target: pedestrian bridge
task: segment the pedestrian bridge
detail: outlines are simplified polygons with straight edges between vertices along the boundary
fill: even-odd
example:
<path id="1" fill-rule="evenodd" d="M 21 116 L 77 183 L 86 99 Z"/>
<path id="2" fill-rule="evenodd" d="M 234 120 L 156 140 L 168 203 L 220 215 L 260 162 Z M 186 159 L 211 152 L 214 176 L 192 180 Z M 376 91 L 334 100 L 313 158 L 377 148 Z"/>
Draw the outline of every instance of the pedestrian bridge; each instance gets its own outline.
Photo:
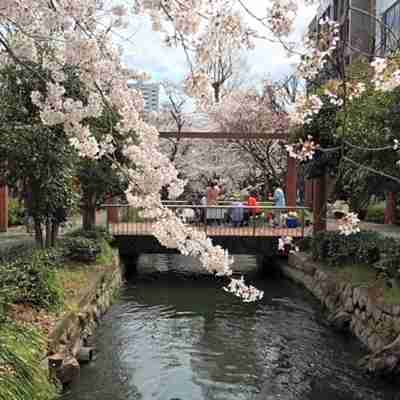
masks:
<path id="1" fill-rule="evenodd" d="M 220 245 L 233 254 L 258 254 L 272 256 L 278 252 L 278 237 L 284 237 L 302 238 L 308 231 L 305 222 L 306 207 L 288 207 L 282 208 L 274 207 L 269 203 L 261 203 L 256 207 L 243 206 L 239 214 L 244 216 L 240 221 L 233 221 L 233 217 L 238 207 L 231 202 L 227 201 L 211 206 L 195 205 L 184 202 L 165 202 L 164 206 L 170 209 L 179 216 L 192 228 L 204 231 L 212 240 L 214 244 Z M 154 237 L 154 221 L 142 218 L 140 209 L 126 204 L 111 204 L 105 206 L 107 210 L 107 223 L 108 231 L 115 237 L 121 253 L 131 254 L 154 253 L 169 253 L 177 251 L 162 247 Z"/>

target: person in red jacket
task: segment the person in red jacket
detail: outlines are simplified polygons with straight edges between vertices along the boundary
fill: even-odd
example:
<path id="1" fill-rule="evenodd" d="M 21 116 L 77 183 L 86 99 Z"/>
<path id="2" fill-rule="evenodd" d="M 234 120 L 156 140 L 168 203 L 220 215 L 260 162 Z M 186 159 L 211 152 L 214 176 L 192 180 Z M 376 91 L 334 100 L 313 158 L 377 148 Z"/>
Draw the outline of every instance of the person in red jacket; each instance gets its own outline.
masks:
<path id="1" fill-rule="evenodd" d="M 251 207 L 253 208 L 249 208 L 249 215 L 253 216 L 260 215 L 262 212 L 261 207 L 260 209 L 259 204 L 257 198 L 257 193 L 254 191 L 252 191 L 247 201 L 247 206 Z"/>

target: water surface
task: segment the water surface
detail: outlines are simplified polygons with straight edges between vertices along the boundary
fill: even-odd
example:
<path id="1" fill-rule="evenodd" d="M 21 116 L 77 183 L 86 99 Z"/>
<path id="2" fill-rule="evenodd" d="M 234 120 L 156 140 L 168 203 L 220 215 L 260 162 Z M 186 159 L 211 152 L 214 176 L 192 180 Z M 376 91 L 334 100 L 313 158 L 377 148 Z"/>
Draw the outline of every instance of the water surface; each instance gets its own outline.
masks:
<path id="1" fill-rule="evenodd" d="M 182 274 L 171 276 L 165 272 L 156 279 L 146 279 L 146 268 L 155 266 L 162 271 L 182 269 L 182 259 L 174 259 L 172 255 L 141 259 L 141 273 L 124 288 L 118 301 L 106 315 L 96 335 L 97 356 L 94 362 L 82 369 L 80 381 L 64 396 L 69 400 L 258 400 L 357 400 L 400 400 L 399 389 L 380 381 L 374 381 L 362 374 L 355 366 L 357 361 L 364 353 L 356 341 L 348 336 L 337 334 L 325 325 L 319 304 L 302 289 L 283 279 L 269 279 L 256 281 L 256 286 L 265 291 L 265 298 L 257 304 L 244 304 L 220 289 L 221 283 L 214 280 L 188 279 Z M 243 256 L 238 262 L 254 268 L 255 259 Z"/>

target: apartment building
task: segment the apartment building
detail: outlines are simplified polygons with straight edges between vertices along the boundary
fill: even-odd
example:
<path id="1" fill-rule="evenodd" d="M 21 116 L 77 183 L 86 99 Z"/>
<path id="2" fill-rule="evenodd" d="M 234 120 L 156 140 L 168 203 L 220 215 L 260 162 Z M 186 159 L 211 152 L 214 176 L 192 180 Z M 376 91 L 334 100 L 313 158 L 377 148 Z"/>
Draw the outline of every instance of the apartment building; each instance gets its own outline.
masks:
<path id="1" fill-rule="evenodd" d="M 376 0 L 376 15 L 382 22 L 381 24 L 377 24 L 376 35 L 376 47 L 378 55 L 386 55 L 396 50 L 400 47 L 400 0 Z"/>
<path id="2" fill-rule="evenodd" d="M 136 83 L 128 85 L 131 88 L 139 89 L 142 93 L 145 103 L 144 111 L 147 113 L 152 112 L 158 112 L 159 110 L 160 84 L 156 83 Z"/>
<path id="3" fill-rule="evenodd" d="M 376 0 L 321 0 L 316 16 L 309 26 L 310 32 L 318 34 L 318 21 L 322 18 L 328 17 L 330 19 L 338 22 L 341 26 L 341 41 L 346 43 L 346 47 L 345 60 L 348 65 L 356 58 L 360 56 L 369 57 L 374 53 L 375 46 L 376 26 L 375 14 L 376 12 Z"/>

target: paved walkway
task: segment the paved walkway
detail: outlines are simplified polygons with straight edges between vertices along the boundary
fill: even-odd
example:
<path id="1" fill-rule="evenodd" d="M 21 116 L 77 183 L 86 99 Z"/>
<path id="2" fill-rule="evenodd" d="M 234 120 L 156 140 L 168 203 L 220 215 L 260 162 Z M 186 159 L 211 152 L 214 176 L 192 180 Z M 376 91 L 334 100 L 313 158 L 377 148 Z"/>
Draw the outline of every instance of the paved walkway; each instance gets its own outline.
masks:
<path id="1" fill-rule="evenodd" d="M 34 241 L 34 234 L 27 234 L 25 226 L 19 226 L 15 227 L 9 227 L 8 232 L 0 232 L 0 251 L 4 248 L 6 248 L 13 244 L 24 243 L 28 241 Z M 73 230 L 80 228 L 82 225 L 81 217 L 79 216 L 73 219 L 73 223 L 65 229 L 61 230 L 60 234 L 62 235 L 67 232 Z M 96 221 L 98 226 L 106 226 L 106 213 L 103 211 L 99 211 L 96 216 Z"/>
<path id="2" fill-rule="evenodd" d="M 361 222 L 360 224 L 361 230 L 366 231 L 372 231 L 377 232 L 383 235 L 384 236 L 394 238 L 399 238 L 400 240 L 400 225 L 389 225 L 373 223 L 365 222 Z M 328 230 L 337 230 L 337 228 L 336 221 L 332 220 L 328 220 Z"/>
<path id="3" fill-rule="evenodd" d="M 7 232 L 0 233 L 0 251 L 14 244 L 23 243 L 28 241 L 33 243 L 34 239 L 33 235 L 27 234 L 25 227 L 17 226 L 19 227 L 10 227 Z"/>

